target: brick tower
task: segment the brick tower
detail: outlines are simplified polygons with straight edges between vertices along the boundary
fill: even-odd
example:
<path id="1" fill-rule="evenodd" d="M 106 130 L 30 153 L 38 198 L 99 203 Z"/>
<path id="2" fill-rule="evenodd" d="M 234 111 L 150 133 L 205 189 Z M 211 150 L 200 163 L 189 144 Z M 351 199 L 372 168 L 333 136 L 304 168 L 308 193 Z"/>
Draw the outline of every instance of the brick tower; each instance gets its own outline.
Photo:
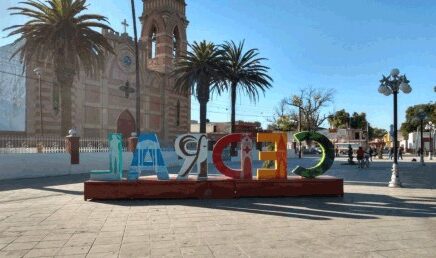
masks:
<path id="1" fill-rule="evenodd" d="M 144 8 L 142 16 L 140 17 L 142 25 L 141 40 L 146 47 L 147 65 L 148 68 L 162 73 L 167 73 L 172 70 L 174 61 L 181 52 L 186 51 L 187 47 L 186 30 L 188 23 L 185 14 L 185 9 L 186 5 L 184 0 L 143 0 Z"/>
<path id="2" fill-rule="evenodd" d="M 190 126 L 190 95 L 177 94 L 174 90 L 174 79 L 170 75 L 173 70 L 175 61 L 187 48 L 187 39 L 186 30 L 188 23 L 185 14 L 186 5 L 184 0 L 143 0 L 143 12 L 140 18 L 142 26 L 141 35 L 141 44 L 146 53 L 144 58 L 147 71 L 148 70 L 154 71 L 160 79 L 155 88 L 143 89 L 148 98 L 144 100 L 147 104 L 145 108 L 147 113 L 145 121 L 149 128 L 157 124 L 155 130 L 147 130 L 156 132 L 164 145 L 169 146 L 173 145 L 176 137 L 183 133 L 189 132 Z"/>

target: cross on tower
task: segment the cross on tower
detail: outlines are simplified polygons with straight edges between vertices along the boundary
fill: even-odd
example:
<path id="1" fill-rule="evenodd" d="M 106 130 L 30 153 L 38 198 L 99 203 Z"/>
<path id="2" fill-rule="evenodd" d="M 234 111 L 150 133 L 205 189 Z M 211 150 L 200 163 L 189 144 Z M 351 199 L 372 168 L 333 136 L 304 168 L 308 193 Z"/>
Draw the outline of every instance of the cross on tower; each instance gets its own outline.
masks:
<path id="1" fill-rule="evenodd" d="M 123 25 L 124 29 L 124 34 L 127 34 L 127 28 L 129 25 L 126 20 L 125 18 L 124 20 L 121 24 Z"/>

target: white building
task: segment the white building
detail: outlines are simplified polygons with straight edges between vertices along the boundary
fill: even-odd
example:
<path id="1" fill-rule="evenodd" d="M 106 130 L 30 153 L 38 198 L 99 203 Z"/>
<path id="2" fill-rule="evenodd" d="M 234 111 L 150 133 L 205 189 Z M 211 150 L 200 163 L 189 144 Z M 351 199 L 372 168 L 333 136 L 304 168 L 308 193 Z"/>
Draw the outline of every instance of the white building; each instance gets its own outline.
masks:
<path id="1" fill-rule="evenodd" d="M 419 132 L 410 132 L 408 136 L 408 140 L 404 140 L 400 141 L 400 146 L 406 146 L 406 149 L 413 151 L 414 151 L 421 147 L 421 133 Z M 435 142 L 436 144 L 435 138 L 433 133 L 431 136 L 431 141 L 430 140 L 430 132 L 423 132 L 424 149 L 428 151 L 429 151 L 431 146 L 433 146 L 433 150 L 435 147 Z M 433 144 L 433 145 L 429 144 L 432 140 Z"/>

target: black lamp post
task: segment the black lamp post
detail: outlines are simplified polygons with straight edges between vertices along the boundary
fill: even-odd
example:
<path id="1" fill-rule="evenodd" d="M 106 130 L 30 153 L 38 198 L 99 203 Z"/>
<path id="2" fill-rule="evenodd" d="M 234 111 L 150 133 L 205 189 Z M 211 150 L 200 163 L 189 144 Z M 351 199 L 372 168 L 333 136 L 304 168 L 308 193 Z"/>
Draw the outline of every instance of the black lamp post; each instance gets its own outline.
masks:
<path id="1" fill-rule="evenodd" d="M 424 129 L 424 121 L 426 118 L 426 113 L 422 110 L 420 110 L 417 115 L 418 120 L 419 118 L 420 124 L 420 142 L 421 150 L 420 157 L 420 161 L 423 166 L 425 165 L 424 160 L 424 152 L 425 154 L 424 147 L 424 141 L 423 137 Z"/>
<path id="2" fill-rule="evenodd" d="M 380 85 L 378 89 L 378 92 L 386 96 L 393 94 L 393 126 L 394 156 L 394 162 L 392 168 L 392 173 L 391 180 L 389 183 L 389 187 L 401 187 L 401 182 L 399 177 L 398 164 L 398 144 L 397 121 L 397 96 L 400 90 L 406 94 L 411 93 L 412 89 L 409 84 L 409 80 L 407 80 L 406 75 L 400 75 L 400 70 L 395 68 L 391 71 L 389 76 L 383 76 L 382 80 L 380 80 Z"/>
<path id="3" fill-rule="evenodd" d="M 429 159 L 432 160 L 433 158 L 433 154 L 434 144 L 433 146 L 434 140 L 434 136 L 432 139 L 432 134 L 433 134 L 436 128 L 435 124 L 432 123 L 432 121 L 429 121 L 425 128 L 427 130 L 429 130 L 430 138 L 430 142 Z"/>

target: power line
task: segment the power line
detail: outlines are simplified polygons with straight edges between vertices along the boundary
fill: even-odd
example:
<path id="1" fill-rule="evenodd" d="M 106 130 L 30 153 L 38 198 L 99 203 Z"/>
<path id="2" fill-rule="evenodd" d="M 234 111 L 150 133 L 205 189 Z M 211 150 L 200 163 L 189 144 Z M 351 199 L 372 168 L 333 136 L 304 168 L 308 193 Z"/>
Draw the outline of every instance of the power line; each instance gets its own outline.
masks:
<path id="1" fill-rule="evenodd" d="M 17 74 L 10 72 L 0 70 L 0 73 L 7 74 L 33 80 L 37 80 L 40 78 Z M 77 91 L 82 90 L 86 92 L 84 93 L 93 93 L 102 94 L 101 90 L 83 89 L 78 88 L 73 86 L 72 90 Z M 161 105 L 165 105 L 165 103 L 149 100 L 142 100 L 139 102 L 144 103 L 148 103 Z M 43 79 L 40 81 L 55 86 L 56 84 L 55 82 Z M 108 96 L 123 98 L 122 94 L 118 95 L 107 93 Z M 220 105 L 208 104 L 208 108 L 209 107 L 223 108 Z M 268 117 L 270 116 L 254 115 L 248 115 L 248 114 L 244 116 Z M 228 112 L 212 112 L 211 110 L 211 113 L 220 113 L 225 114 Z M 270 110 L 257 109 L 267 112 L 270 112 Z M 238 113 L 238 115 L 244 115 L 239 113 Z"/>

